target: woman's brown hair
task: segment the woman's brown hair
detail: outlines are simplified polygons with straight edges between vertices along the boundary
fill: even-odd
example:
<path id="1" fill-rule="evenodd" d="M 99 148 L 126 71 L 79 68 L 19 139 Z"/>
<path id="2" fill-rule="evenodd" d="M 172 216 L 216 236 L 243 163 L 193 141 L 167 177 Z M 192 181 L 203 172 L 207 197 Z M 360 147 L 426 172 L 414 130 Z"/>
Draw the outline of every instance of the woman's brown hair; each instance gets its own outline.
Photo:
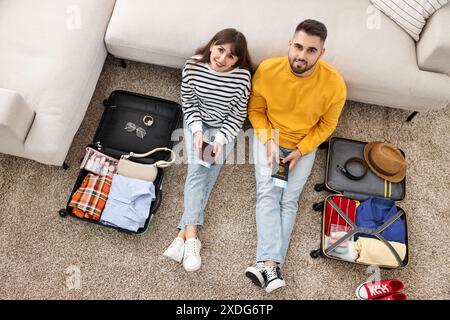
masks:
<path id="1" fill-rule="evenodd" d="M 253 68 L 250 56 L 248 51 L 247 42 L 245 36 L 240 32 L 233 28 L 228 28 L 222 30 L 215 34 L 213 38 L 205 45 L 196 50 L 196 54 L 201 55 L 201 57 L 195 60 L 198 62 L 206 63 L 210 63 L 210 50 L 211 46 L 225 44 L 230 43 L 233 48 L 233 53 L 238 57 L 238 61 L 236 63 L 233 67 L 241 67 L 247 69 L 252 73 Z"/>

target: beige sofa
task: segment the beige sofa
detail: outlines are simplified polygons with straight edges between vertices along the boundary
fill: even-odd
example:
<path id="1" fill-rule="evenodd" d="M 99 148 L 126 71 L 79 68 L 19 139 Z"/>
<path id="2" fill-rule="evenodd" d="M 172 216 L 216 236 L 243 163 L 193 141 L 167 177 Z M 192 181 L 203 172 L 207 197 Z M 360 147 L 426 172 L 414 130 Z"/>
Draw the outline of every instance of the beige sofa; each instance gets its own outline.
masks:
<path id="1" fill-rule="evenodd" d="M 426 27 L 416 51 L 416 43 L 408 34 L 390 19 L 371 6 L 368 0 L 286 0 L 282 1 L 256 0 L 218 2 L 203 0 L 193 0 L 186 2 L 174 0 L 117 0 L 105 39 L 108 51 L 117 57 L 142 62 L 180 68 L 195 49 L 209 40 L 216 31 L 228 27 L 234 27 L 242 31 L 248 39 L 251 54 L 255 63 L 272 56 L 286 55 L 289 41 L 297 24 L 304 19 L 311 18 L 324 22 L 328 28 L 329 34 L 326 44 L 327 51 L 324 59 L 331 63 L 341 72 L 348 86 L 348 99 L 356 101 L 417 111 L 444 108 L 450 102 L 450 78 L 446 73 L 450 68 L 450 37 L 444 33 L 450 31 L 450 4 L 435 13 Z"/>
<path id="2" fill-rule="evenodd" d="M 450 5 L 445 6 L 432 16 L 417 45 L 404 31 L 388 18 L 371 7 L 368 0 L 255 0 L 216 2 L 204 0 L 181 1 L 177 0 L 40 0 L 0 0 L 0 153 L 6 153 L 35 160 L 47 164 L 62 165 L 74 136 L 86 112 L 108 51 L 120 58 L 179 68 L 194 51 L 221 28 L 236 27 L 247 36 L 251 53 L 255 64 L 268 57 L 286 55 L 289 40 L 296 25 L 303 19 L 312 18 L 323 21 L 329 29 L 325 58 L 339 70 L 347 82 L 349 99 L 374 104 L 419 111 L 444 108 L 450 101 L 450 78 L 446 73 L 450 68 L 450 39 L 446 33 L 450 28 Z"/>
<path id="3" fill-rule="evenodd" d="M 75 134 L 79 127 L 89 104 L 105 60 L 107 53 L 104 41 L 105 32 L 114 6 L 115 0 L 0 0 L 0 152 L 32 159 L 46 164 L 61 165 L 64 161 Z"/>

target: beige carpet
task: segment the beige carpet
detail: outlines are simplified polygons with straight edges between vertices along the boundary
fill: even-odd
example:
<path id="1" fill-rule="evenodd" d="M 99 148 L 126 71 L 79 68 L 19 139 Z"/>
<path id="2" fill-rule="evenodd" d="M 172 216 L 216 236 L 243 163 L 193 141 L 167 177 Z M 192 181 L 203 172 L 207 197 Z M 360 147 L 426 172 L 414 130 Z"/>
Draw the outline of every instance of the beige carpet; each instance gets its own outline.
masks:
<path id="1" fill-rule="evenodd" d="M 41 299 L 355 299 L 354 290 L 359 283 L 367 280 L 373 274 L 364 266 L 322 258 L 314 260 L 309 257 L 310 251 L 319 247 L 321 215 L 311 209 L 312 204 L 323 199 L 326 193 L 316 193 L 313 189 L 314 184 L 323 181 L 325 168 L 325 151 L 319 152 L 310 178 L 303 192 L 296 225 L 284 270 L 287 287 L 269 295 L 249 282 L 242 271 L 254 260 L 256 241 L 255 208 L 255 183 L 252 165 L 225 165 L 207 208 L 205 226 L 200 236 L 203 244 L 201 271 L 187 274 L 180 265 L 163 257 L 162 253 L 177 233 L 175 228 L 183 208 L 183 188 L 186 166 L 180 165 L 169 168 L 165 180 L 163 202 L 147 233 L 139 236 L 125 234 L 68 217 L 60 218 L 58 210 L 64 207 L 78 172 L 77 167 L 85 146 L 91 141 L 103 108 L 101 101 L 113 90 L 123 89 L 179 101 L 180 70 L 171 69 L 130 62 L 128 69 L 120 68 L 118 61 L 109 56 L 83 123 L 75 138 L 67 159 L 71 169 L 65 170 L 6 155 L 0 155 L 0 299 Z M 410 265 L 402 270 L 381 270 L 381 277 L 403 279 L 409 299 L 450 299 L 449 239 L 450 229 L 450 134 L 450 108 L 421 114 L 408 124 L 404 121 L 410 112 L 362 104 L 348 101 L 334 135 L 366 141 L 381 139 L 393 143 L 405 151 L 409 162 L 406 199 L 399 205 L 408 213 Z M 80 282 L 75 281 L 79 270 Z"/>

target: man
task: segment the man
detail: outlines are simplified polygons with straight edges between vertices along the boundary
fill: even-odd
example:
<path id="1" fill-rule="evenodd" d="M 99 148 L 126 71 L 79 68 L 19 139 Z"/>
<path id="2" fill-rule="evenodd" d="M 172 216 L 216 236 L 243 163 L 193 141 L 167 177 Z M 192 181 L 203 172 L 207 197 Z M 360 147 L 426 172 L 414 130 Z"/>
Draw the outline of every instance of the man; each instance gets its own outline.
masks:
<path id="1" fill-rule="evenodd" d="M 292 38 L 289 42 L 288 56 L 267 59 L 261 63 L 254 75 L 248 109 L 249 118 L 255 130 L 254 148 L 255 170 L 257 189 L 256 219 L 257 225 L 257 248 L 255 265 L 247 268 L 245 274 L 257 285 L 264 288 L 269 293 L 285 285 L 280 269 L 284 263 L 297 214 L 299 197 L 313 166 L 317 147 L 329 137 L 336 127 L 346 99 L 346 87 L 342 78 L 332 66 L 320 59 L 325 51 L 324 45 L 327 35 L 327 29 L 323 23 L 313 20 L 305 20 L 298 25 Z M 286 188 L 275 186 L 271 175 L 274 162 L 289 163 L 288 183 Z"/>

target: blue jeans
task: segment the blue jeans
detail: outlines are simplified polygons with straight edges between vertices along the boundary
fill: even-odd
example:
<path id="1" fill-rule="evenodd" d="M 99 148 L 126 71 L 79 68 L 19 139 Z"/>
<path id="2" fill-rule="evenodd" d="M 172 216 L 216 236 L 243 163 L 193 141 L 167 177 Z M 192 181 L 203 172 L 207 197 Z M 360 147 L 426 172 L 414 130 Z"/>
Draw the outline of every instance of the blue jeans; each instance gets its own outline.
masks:
<path id="1" fill-rule="evenodd" d="M 266 148 L 255 135 L 253 146 L 253 150 L 255 165 L 255 170 L 257 193 L 256 213 L 257 233 L 257 244 L 256 261 L 276 261 L 281 267 L 284 263 L 297 214 L 299 197 L 310 174 L 314 163 L 316 150 L 308 154 L 301 157 L 293 169 L 289 172 L 288 179 L 288 185 L 286 189 L 281 188 L 273 185 L 272 170 L 268 165 L 266 152 Z M 280 148 L 280 157 L 287 156 L 293 149 Z"/>
<path id="2" fill-rule="evenodd" d="M 184 132 L 185 144 L 188 160 L 188 169 L 184 191 L 184 212 L 178 225 L 178 229 L 185 230 L 186 225 L 192 225 L 203 226 L 204 222 L 204 211 L 211 192 L 219 174 L 223 163 L 228 155 L 233 149 L 234 141 L 224 145 L 221 155 L 217 161 L 208 168 L 198 163 L 199 156 L 193 145 L 193 135 L 191 129 L 184 122 Z M 204 140 L 212 142 L 214 137 L 219 132 L 220 128 L 211 127 L 203 123 L 203 128 Z"/>

